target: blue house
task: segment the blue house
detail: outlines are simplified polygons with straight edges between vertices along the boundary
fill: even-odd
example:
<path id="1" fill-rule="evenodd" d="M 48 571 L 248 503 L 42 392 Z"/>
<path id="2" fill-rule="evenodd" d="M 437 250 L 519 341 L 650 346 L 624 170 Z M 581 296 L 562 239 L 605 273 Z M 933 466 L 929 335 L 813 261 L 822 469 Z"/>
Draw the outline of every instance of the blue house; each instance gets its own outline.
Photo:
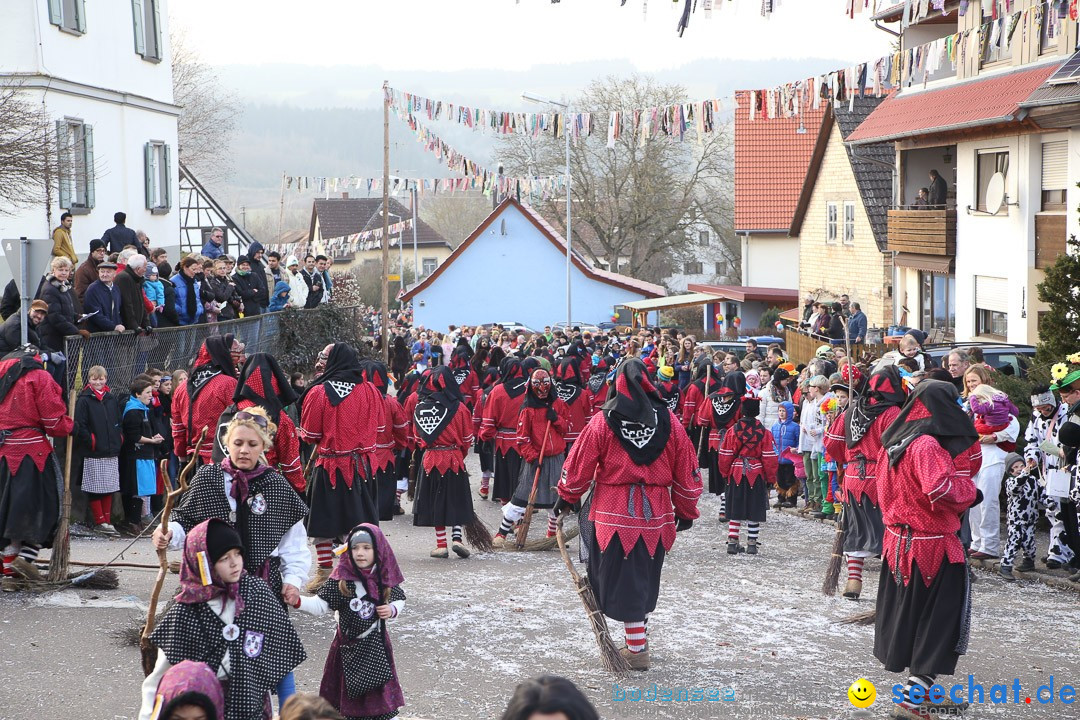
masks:
<path id="1" fill-rule="evenodd" d="M 474 325 L 486 323 L 519 323 L 534 329 L 566 321 L 566 240 L 535 211 L 513 199 L 507 199 L 496 208 L 433 273 L 405 293 L 403 300 L 413 302 L 415 324 L 442 330 L 450 325 Z M 664 287 L 594 267 L 575 251 L 571 256 L 571 301 L 573 322 L 593 325 L 610 320 L 616 306 L 632 301 L 665 296 Z"/>

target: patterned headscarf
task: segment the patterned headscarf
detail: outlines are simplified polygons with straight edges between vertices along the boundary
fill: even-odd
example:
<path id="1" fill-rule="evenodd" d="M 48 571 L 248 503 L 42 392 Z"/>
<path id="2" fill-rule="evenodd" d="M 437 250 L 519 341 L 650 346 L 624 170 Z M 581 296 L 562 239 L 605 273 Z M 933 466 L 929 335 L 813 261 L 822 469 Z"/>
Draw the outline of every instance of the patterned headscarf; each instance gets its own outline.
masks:
<path id="1" fill-rule="evenodd" d="M 175 710 L 190 705 L 200 707 L 211 720 L 225 720 L 225 701 L 224 692 L 215 672 L 205 663 L 188 660 L 184 660 L 169 668 L 162 676 L 156 692 L 155 706 L 160 708 L 158 714 L 153 716 L 153 720 L 170 718 Z"/>
<path id="2" fill-rule="evenodd" d="M 362 584 L 370 597 L 377 599 L 377 604 L 383 604 L 382 590 L 405 582 L 393 550 L 378 525 L 364 523 L 352 528 L 346 541 L 347 549 L 330 576 L 333 580 L 345 580 Z M 370 568 L 359 568 L 356 564 L 351 552 L 354 535 L 363 531 L 373 540 L 374 562 Z"/>
<path id="3" fill-rule="evenodd" d="M 907 397 L 902 377 L 897 366 L 888 364 L 871 375 L 866 391 L 849 404 L 849 408 L 845 413 L 845 441 L 848 448 L 852 449 L 860 442 L 876 419 L 890 407 L 899 407 L 903 405 Z"/>
<path id="4" fill-rule="evenodd" d="M 606 400 L 601 409 L 609 427 L 635 464 L 640 466 L 650 464 L 658 458 L 666 446 L 671 430 L 671 412 L 655 387 L 648 378 L 645 366 L 639 358 L 629 358 L 618 366 Z"/>
<path id="5" fill-rule="evenodd" d="M 242 612 L 244 604 L 239 594 L 239 583 L 225 583 L 214 570 L 214 562 L 210 556 L 207 539 L 211 524 L 220 524 L 231 532 L 236 533 L 224 520 L 211 518 L 195 526 L 186 536 L 180 573 L 180 589 L 175 598 L 176 602 L 184 604 L 194 604 L 209 601 L 222 595 L 234 601 L 236 605 L 236 616 Z"/>

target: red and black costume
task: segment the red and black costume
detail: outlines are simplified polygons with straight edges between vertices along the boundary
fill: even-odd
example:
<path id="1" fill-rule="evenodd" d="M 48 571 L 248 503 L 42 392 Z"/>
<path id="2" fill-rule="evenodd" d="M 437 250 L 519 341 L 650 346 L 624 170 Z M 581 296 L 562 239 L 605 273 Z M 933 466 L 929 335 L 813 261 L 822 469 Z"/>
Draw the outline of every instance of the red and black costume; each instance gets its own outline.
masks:
<path id="1" fill-rule="evenodd" d="M 657 602 L 662 561 L 674 542 L 676 530 L 688 528 L 698 516 L 697 503 L 703 488 L 688 435 L 647 378 L 643 362 L 633 358 L 625 360 L 619 367 L 607 400 L 579 437 L 567 459 L 563 478 L 557 488 L 560 499 L 555 512 L 562 512 L 579 501 L 592 487 L 591 506 L 582 509 L 582 546 L 588 550 L 588 576 L 600 609 L 605 615 L 626 623 L 628 649 L 635 654 L 645 651 L 645 621 Z M 586 533 L 586 516 L 596 531 Z"/>
<path id="2" fill-rule="evenodd" d="M 566 357 L 556 366 L 554 372 L 557 396 L 568 407 L 568 426 L 564 435 L 567 453 L 594 413 L 593 396 L 583 381 L 579 362 L 574 358 Z"/>
<path id="3" fill-rule="evenodd" d="M 388 395 L 389 375 L 385 364 L 379 361 L 369 360 L 362 363 L 365 380 L 373 385 L 382 394 L 383 414 L 373 460 L 373 467 L 378 495 L 378 511 L 380 521 L 391 521 L 396 514 L 405 514 L 400 505 L 400 495 L 407 487 L 407 478 L 403 487 L 397 474 L 397 451 L 408 446 L 409 439 L 409 423 L 402 406 L 396 397 Z"/>
<path id="4" fill-rule="evenodd" d="M 519 412 L 523 402 L 528 380 L 520 359 L 509 357 L 500 362 L 500 382 L 492 390 L 486 400 L 479 434 L 482 441 L 494 441 L 494 480 L 491 498 L 504 502 L 510 501 L 516 487 L 520 471 L 521 459 L 516 443 Z"/>
<path id="5" fill-rule="evenodd" d="M 682 393 L 677 379 L 660 379 L 658 376 L 657 388 L 660 395 L 670 409 L 677 417 L 681 417 L 682 405 Z"/>
<path id="6" fill-rule="evenodd" d="M 499 377 L 498 369 L 490 366 L 483 368 L 481 375 L 481 387 L 478 399 L 473 409 L 474 450 L 478 456 L 481 470 L 481 485 L 479 493 L 482 499 L 487 499 L 490 491 L 490 483 L 494 468 L 494 441 L 486 441 L 480 438 L 480 431 L 485 407 L 491 392 L 498 381 Z"/>
<path id="7" fill-rule="evenodd" d="M 699 468 L 708 468 L 707 449 L 701 441 L 701 435 L 704 431 L 699 422 L 700 406 L 704 405 L 706 397 L 719 389 L 721 384 L 714 367 L 710 372 L 711 364 L 702 362 L 695 371 L 694 380 L 686 386 L 683 392 L 681 423 L 688 434 L 697 455 Z M 742 391 L 737 392 L 741 395 Z"/>
<path id="8" fill-rule="evenodd" d="M 213 336 L 205 340 L 186 383 L 174 389 L 171 424 L 176 455 L 182 458 L 190 455 L 203 428 L 207 428 L 207 436 L 200 449 L 199 460 L 202 464 L 211 464 L 214 447 L 214 433 L 221 415 L 232 402 L 237 384 L 237 372 L 231 352 L 234 338 L 232 334 L 221 336 Z"/>
<path id="9" fill-rule="evenodd" d="M 413 415 L 413 421 L 419 445 L 424 449 L 413 511 L 415 526 L 436 528 L 437 549 L 446 550 L 446 526 L 452 526 L 454 551 L 467 557 L 468 552 L 460 553 L 462 527 L 472 521 L 474 515 L 469 482 L 464 460 L 473 441 L 473 426 L 471 413 L 451 370 L 444 366 L 433 369 L 421 389 L 420 396 Z"/>
<path id="10" fill-rule="evenodd" d="M 901 672 L 910 667 L 911 683 L 930 681 L 938 674 L 953 674 L 959 656 L 966 653 L 970 620 L 969 572 L 964 549 L 957 535 L 963 513 L 979 501 L 973 478 L 981 466 L 981 450 L 972 421 L 957 403 L 958 392 L 951 383 L 925 379 L 917 385 L 893 423 L 883 432 L 877 467 L 877 491 L 885 528 L 882 564 L 878 593 L 874 653 L 889 672 Z"/>
<path id="11" fill-rule="evenodd" d="M 534 508 L 549 508 L 553 506 L 556 498 L 555 488 L 561 475 L 566 449 L 565 435 L 569 428 L 569 408 L 556 394 L 549 372 L 541 368 L 533 371 L 530 377 L 528 388 L 518 419 L 516 445 L 523 461 L 512 503 L 524 508 L 528 504 L 537 468 L 541 468 Z"/>
<path id="12" fill-rule="evenodd" d="M 407 424 L 404 443 L 397 453 L 397 464 L 398 488 L 407 488 L 410 475 L 410 466 L 413 460 L 416 446 L 414 435 L 411 425 L 412 412 L 415 408 L 416 394 L 422 374 L 412 370 L 396 382 L 397 389 L 396 397 L 402 408 L 403 416 Z M 400 505 L 401 492 L 396 492 L 396 502 Z"/>
<path id="13" fill-rule="evenodd" d="M 742 522 L 747 522 L 748 542 L 746 550 L 749 554 L 756 554 L 760 524 L 767 519 L 769 487 L 777 483 L 778 461 L 772 435 L 759 421 L 760 400 L 755 396 L 745 396 L 737 405 L 738 419 L 724 435 L 718 452 L 717 465 L 720 474 L 727 478 L 725 493 L 725 506 L 728 525 L 728 553 L 733 554 L 739 552 L 739 535 Z M 729 375 L 743 375 L 738 371 Z M 735 382 L 745 382 L 736 378 Z"/>
<path id="14" fill-rule="evenodd" d="M 383 425 L 383 406 L 381 394 L 371 383 L 364 381 L 362 369 L 356 351 L 348 344 L 338 343 L 331 349 L 324 372 L 305 393 L 300 433 L 303 439 L 318 446 L 318 456 L 310 485 L 310 512 L 307 527 L 310 538 L 329 539 L 343 537 L 356 525 L 366 522 L 378 525 L 377 487 L 371 471 L 378 436 Z"/>
<path id="15" fill-rule="evenodd" d="M 297 396 L 290 383 L 274 357 L 266 353 L 257 353 L 249 357 L 241 371 L 233 396 L 233 404 L 222 413 L 217 424 L 217 438 L 212 457 L 215 463 L 221 462 L 228 454 L 224 444 L 227 426 L 237 412 L 257 405 L 265 409 L 269 418 L 277 427 L 273 444 L 267 447 L 265 453 L 267 465 L 281 474 L 298 493 L 303 494 L 305 490 L 305 482 L 300 456 L 300 444 L 298 431 L 291 417 L 284 411 L 284 407 L 296 402 Z"/>
<path id="16" fill-rule="evenodd" d="M 479 377 L 470 364 L 470 352 L 467 345 L 458 345 L 451 356 L 449 364 L 454 379 L 459 386 L 469 408 L 472 409 L 477 403 L 480 393 L 480 386 Z"/>
<path id="17" fill-rule="evenodd" d="M 51 547 L 57 530 L 60 504 L 59 489 L 61 484 L 59 466 L 53 455 L 49 437 L 65 438 L 73 431 L 73 420 L 69 417 L 60 386 L 44 368 L 36 352 L 15 351 L 0 360 L 0 546 L 4 546 L 4 573 L 9 574 L 9 565 L 20 555 L 27 563 L 34 560 L 40 547 Z"/>
<path id="18" fill-rule="evenodd" d="M 707 467 L 709 472 L 709 493 L 725 496 L 726 483 L 725 474 L 718 467 L 718 453 L 726 434 L 738 418 L 742 398 L 746 392 L 745 374 L 740 371 L 732 371 L 725 376 L 722 386 L 718 383 L 717 389 L 697 404 L 697 410 L 694 422 L 700 428 L 702 433 L 708 431 L 707 440 L 699 440 L 699 461 L 704 459 L 704 464 L 700 467 Z"/>
<path id="19" fill-rule="evenodd" d="M 881 436 L 897 417 L 906 398 L 903 381 L 897 366 L 889 365 L 880 369 L 871 376 L 865 392 L 852 400 L 847 410 L 835 420 L 825 434 L 825 448 L 828 455 L 845 467 L 843 488 L 844 508 L 842 519 L 844 530 L 844 551 L 848 556 L 848 581 L 859 585 L 845 588 L 845 597 L 857 598 L 861 589 L 862 573 L 865 557 L 880 556 L 884 531 L 876 481 L 882 445 Z"/>

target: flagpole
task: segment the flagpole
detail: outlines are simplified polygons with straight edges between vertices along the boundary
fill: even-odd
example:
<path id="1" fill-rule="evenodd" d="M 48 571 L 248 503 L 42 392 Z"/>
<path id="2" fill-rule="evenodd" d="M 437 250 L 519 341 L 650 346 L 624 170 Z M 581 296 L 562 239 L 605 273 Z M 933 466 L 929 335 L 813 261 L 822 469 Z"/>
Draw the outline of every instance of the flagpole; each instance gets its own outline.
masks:
<path id="1" fill-rule="evenodd" d="M 383 87 L 384 93 L 384 161 L 383 188 L 383 231 L 381 240 L 382 282 L 381 292 L 380 323 L 380 333 L 383 362 L 389 364 L 389 345 L 388 336 L 389 314 L 388 281 L 389 255 L 388 237 L 389 233 L 389 216 L 388 212 L 390 161 L 389 157 L 390 149 L 389 124 L 390 98 L 388 81 L 384 81 Z"/>

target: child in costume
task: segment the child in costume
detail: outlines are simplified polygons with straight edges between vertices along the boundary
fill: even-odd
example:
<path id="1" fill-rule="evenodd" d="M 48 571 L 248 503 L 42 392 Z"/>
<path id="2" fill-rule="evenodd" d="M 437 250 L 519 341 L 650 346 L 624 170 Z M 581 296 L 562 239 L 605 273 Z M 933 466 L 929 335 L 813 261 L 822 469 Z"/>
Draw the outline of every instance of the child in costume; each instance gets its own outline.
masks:
<path id="1" fill-rule="evenodd" d="M 150 643 L 159 649 L 157 664 L 142 686 L 142 705 L 138 720 L 149 720 L 156 705 L 160 682 L 168 669 L 186 660 L 205 663 L 214 670 L 218 678 L 228 678 L 224 720 L 251 720 L 271 717 L 270 692 L 307 657 L 282 604 L 264 580 L 244 572 L 244 547 L 238 532 L 223 520 L 209 519 L 198 524 L 187 533 L 180 575 L 180 590 L 173 605 L 165 612 L 150 638 Z"/>
<path id="2" fill-rule="evenodd" d="M 1007 542 L 1001 558 L 999 572 L 1004 579 L 1011 581 L 1016 579 L 1013 574 L 1014 562 L 1018 553 L 1022 553 L 1022 557 L 1015 568 L 1021 571 L 1033 570 L 1036 550 L 1034 530 L 1040 504 L 1043 499 L 1043 489 L 1038 480 L 1038 469 L 1027 464 L 1019 454 L 1010 452 L 1005 461 L 1005 475 L 1004 479 L 1007 499 Z"/>
<path id="3" fill-rule="evenodd" d="M 760 401 L 756 396 L 744 396 L 741 401 L 738 419 L 724 437 L 718 452 L 717 462 L 720 473 L 728 479 L 726 488 L 728 528 L 727 554 L 737 554 L 743 549 L 739 543 L 741 523 L 746 521 L 748 541 L 745 550 L 746 554 L 758 554 L 757 542 L 760 523 L 765 521 L 768 508 L 769 486 L 776 484 L 778 462 L 771 437 L 758 420 Z"/>
<path id="4" fill-rule="evenodd" d="M 336 611 L 338 626 L 325 663 L 319 694 L 350 720 L 393 718 L 404 704 L 386 624 L 403 610 L 406 596 L 399 586 L 404 580 L 393 551 L 379 528 L 372 524 L 361 524 L 350 532 L 344 547 L 337 550 L 343 555 L 331 576 L 319 589 L 316 597 L 300 597 L 298 608 L 317 617 Z"/>
<path id="5" fill-rule="evenodd" d="M 1010 423 L 1010 416 L 1019 417 L 1019 411 L 1006 394 L 988 385 L 983 384 L 973 389 L 968 399 L 968 404 L 973 414 L 976 430 L 982 435 L 990 435 L 1007 429 Z M 1015 442 L 997 442 L 998 447 L 1007 452 L 1013 452 L 1016 448 Z"/>
<path id="6" fill-rule="evenodd" d="M 209 720 L 225 720 L 225 706 L 224 691 L 214 671 L 205 663 L 185 660 L 168 669 L 162 677 L 156 692 L 152 720 L 186 720 L 193 717 Z"/>

